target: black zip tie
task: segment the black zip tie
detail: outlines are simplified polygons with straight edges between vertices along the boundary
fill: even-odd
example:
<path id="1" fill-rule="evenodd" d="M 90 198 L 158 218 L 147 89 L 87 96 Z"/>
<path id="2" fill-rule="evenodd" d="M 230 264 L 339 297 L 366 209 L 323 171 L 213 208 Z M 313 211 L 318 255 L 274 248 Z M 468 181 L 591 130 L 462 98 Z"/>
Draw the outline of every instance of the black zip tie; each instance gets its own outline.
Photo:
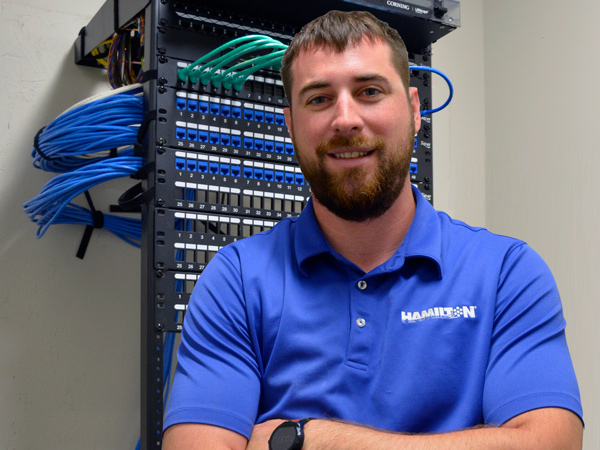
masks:
<path id="1" fill-rule="evenodd" d="M 87 250 L 94 228 L 95 229 L 104 227 L 104 214 L 100 211 L 96 210 L 92 201 L 89 191 L 85 190 L 84 194 L 89 205 L 92 216 L 93 221 L 93 225 L 86 225 L 78 251 L 76 255 L 79 259 L 83 259 Z"/>
<path id="2" fill-rule="evenodd" d="M 39 145 L 39 139 L 41 134 L 45 129 L 46 127 L 44 126 L 37 132 L 34 138 L 34 148 L 39 155 L 44 159 L 45 159 L 49 161 L 57 160 L 58 158 L 49 157 L 42 152 Z"/>

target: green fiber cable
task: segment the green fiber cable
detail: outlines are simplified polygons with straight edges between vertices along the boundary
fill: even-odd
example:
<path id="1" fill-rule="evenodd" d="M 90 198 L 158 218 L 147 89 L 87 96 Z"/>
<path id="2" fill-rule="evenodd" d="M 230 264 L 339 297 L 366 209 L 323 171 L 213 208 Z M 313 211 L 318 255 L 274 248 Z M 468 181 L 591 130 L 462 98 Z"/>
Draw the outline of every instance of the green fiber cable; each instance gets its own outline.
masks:
<path id="1" fill-rule="evenodd" d="M 282 58 L 284 51 L 274 52 L 270 54 L 259 57 L 252 60 L 254 64 L 249 68 L 231 75 L 227 79 L 222 82 L 225 89 L 229 89 L 233 83 L 235 89 L 239 91 L 245 81 L 247 81 L 248 77 L 257 71 L 264 68 L 272 67 L 276 70 L 280 67 Z"/>
<path id="2" fill-rule="evenodd" d="M 236 91 L 240 91 L 244 83 L 250 75 L 257 71 L 266 67 L 276 66 L 280 67 L 281 63 L 281 59 L 285 51 L 283 50 L 267 55 L 256 59 L 264 59 L 259 63 L 254 66 L 244 70 L 236 74 L 233 78 L 233 86 Z M 223 83 L 223 84 L 225 88 L 225 83 Z"/>
<path id="3" fill-rule="evenodd" d="M 258 57 L 253 58 L 239 63 L 211 77 L 211 81 L 213 86 L 217 87 L 226 79 L 236 75 L 234 73 L 239 71 L 243 68 L 250 65 L 259 64 L 263 62 L 265 58 L 271 59 L 274 52 Z M 271 47 L 272 48 L 278 48 L 284 50 L 288 47 L 281 43 L 277 42 L 277 43 L 266 44 L 262 49 Z M 230 87 L 226 87 L 227 90 Z M 227 84 L 230 86 L 230 83 Z"/>
<path id="4" fill-rule="evenodd" d="M 218 69 L 222 67 L 229 62 L 236 59 L 245 54 L 261 48 L 266 44 L 272 42 L 271 38 L 265 38 L 244 44 L 239 47 L 216 59 L 206 63 L 202 66 L 196 69 L 189 74 L 190 82 L 195 83 L 200 79 L 203 84 L 207 85 L 209 81 Z M 212 66 L 214 67 L 207 71 L 207 69 Z"/>
<path id="5" fill-rule="evenodd" d="M 226 43 L 206 54 L 201 57 L 193 63 L 184 68 L 178 69 L 178 76 L 181 81 L 187 81 L 187 76 L 196 66 L 200 64 L 207 59 L 213 56 L 230 47 L 246 41 L 251 40 L 263 39 L 266 37 L 263 35 L 247 35 L 233 40 Z"/>

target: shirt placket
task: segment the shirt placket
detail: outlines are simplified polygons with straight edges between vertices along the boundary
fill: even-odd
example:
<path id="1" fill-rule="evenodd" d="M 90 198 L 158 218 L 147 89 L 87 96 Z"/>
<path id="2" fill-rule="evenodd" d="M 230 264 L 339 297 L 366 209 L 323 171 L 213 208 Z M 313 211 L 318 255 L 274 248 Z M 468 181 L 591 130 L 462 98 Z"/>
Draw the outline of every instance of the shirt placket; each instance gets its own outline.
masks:
<path id="1" fill-rule="evenodd" d="M 368 366 L 369 357 L 371 350 L 374 328 L 371 322 L 371 315 L 368 309 L 370 294 L 373 288 L 369 286 L 369 281 L 362 278 L 355 280 L 350 288 L 350 319 L 347 364 L 358 369 L 367 370 Z"/>

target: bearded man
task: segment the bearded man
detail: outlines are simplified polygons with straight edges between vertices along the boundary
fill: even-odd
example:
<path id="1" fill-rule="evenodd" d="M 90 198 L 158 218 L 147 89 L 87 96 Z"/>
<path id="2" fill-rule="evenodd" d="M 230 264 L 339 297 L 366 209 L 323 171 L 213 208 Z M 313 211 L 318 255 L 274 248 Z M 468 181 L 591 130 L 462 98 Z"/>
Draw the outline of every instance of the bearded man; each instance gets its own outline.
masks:
<path id="1" fill-rule="evenodd" d="M 312 191 L 312 199 L 299 217 L 286 219 L 270 230 L 223 248 L 198 280 L 185 318 L 177 372 L 165 424 L 164 449 L 257 450 L 376 449 L 576 449 L 582 446 L 581 406 L 577 384 L 564 335 L 565 322 L 553 276 L 538 255 L 523 242 L 469 226 L 435 210 L 410 183 L 408 173 L 415 133 L 420 127 L 420 104 L 416 89 L 410 88 L 407 51 L 397 32 L 367 13 L 334 11 L 310 23 L 294 38 L 283 59 L 282 76 L 289 106 L 284 113 L 300 165 Z"/>

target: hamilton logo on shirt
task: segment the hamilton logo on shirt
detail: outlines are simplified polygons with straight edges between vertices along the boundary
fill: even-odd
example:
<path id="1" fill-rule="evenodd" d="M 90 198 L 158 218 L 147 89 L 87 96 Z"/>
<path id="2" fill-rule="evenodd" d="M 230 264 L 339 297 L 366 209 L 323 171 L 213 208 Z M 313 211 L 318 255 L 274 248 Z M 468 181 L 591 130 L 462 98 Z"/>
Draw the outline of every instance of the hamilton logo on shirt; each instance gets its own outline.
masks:
<path id="1" fill-rule="evenodd" d="M 413 323 L 429 319 L 457 319 L 461 318 L 466 319 L 472 319 L 476 318 L 476 306 L 457 306 L 453 307 L 440 307 L 430 308 L 426 310 L 411 312 L 401 311 L 402 323 Z"/>

